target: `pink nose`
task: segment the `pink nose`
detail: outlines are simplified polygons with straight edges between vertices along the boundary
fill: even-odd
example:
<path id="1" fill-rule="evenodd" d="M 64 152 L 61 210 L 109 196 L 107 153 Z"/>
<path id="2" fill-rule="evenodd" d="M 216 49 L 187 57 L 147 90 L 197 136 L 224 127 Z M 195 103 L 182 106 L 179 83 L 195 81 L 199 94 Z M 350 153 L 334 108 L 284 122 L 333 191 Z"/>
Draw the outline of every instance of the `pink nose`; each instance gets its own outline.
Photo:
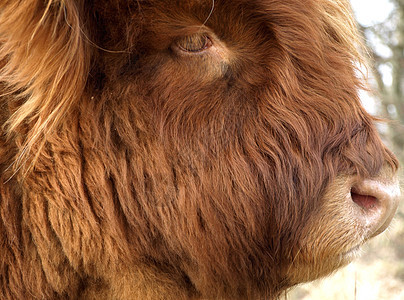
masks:
<path id="1" fill-rule="evenodd" d="M 351 195 L 352 201 L 356 204 L 359 211 L 358 216 L 362 225 L 369 231 L 369 238 L 376 236 L 385 230 L 390 223 L 396 211 L 399 202 L 400 192 L 398 181 L 389 182 L 376 180 L 365 179 L 352 186 L 351 191 Z"/>

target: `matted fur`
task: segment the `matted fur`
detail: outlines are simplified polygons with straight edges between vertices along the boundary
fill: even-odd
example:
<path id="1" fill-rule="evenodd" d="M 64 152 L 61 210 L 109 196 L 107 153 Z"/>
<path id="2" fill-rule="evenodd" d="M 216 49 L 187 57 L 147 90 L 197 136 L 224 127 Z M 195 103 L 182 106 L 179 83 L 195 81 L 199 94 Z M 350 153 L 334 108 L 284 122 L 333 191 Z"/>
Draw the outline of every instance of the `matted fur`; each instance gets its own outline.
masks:
<path id="1" fill-rule="evenodd" d="M 0 79 L 2 132 L 0 142 L 0 299 L 233 299 L 274 298 L 292 285 L 327 274 L 345 263 L 338 255 L 367 240 L 368 232 L 356 224 L 350 212 L 338 198 L 339 192 L 351 178 L 375 178 L 384 168 L 396 171 L 397 161 L 380 141 L 371 118 L 360 105 L 358 90 L 362 85 L 355 67 L 360 60 L 357 49 L 358 39 L 347 0 L 197 0 L 182 1 L 148 0 L 3 0 L 0 4 Z M 199 53 L 187 53 L 176 47 L 185 36 L 209 35 L 214 46 Z"/>

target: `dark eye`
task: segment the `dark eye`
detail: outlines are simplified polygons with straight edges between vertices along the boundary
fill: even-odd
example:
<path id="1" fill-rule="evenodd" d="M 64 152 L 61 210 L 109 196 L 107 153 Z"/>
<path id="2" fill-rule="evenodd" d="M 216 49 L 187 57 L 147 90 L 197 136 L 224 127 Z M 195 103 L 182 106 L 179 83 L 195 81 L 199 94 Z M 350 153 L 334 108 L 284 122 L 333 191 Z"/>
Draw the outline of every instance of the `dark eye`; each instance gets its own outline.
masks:
<path id="1" fill-rule="evenodd" d="M 212 46 L 212 42 L 210 38 L 205 34 L 192 34 L 194 35 L 187 36 L 180 39 L 176 41 L 176 46 L 177 46 L 179 50 L 186 52 L 192 53 L 196 53 L 201 52 L 211 47 Z"/>

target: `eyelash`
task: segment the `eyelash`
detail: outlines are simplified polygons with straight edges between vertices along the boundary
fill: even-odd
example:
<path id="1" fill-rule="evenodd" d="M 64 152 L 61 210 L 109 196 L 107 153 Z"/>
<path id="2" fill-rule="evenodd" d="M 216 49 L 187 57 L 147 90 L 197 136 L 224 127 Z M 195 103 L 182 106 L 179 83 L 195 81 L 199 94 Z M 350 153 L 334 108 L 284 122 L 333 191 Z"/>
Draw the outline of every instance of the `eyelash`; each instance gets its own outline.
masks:
<path id="1" fill-rule="evenodd" d="M 174 45 L 182 52 L 184 52 L 190 54 L 199 53 L 204 51 L 210 48 L 213 44 L 211 39 L 208 35 L 204 34 L 192 34 L 194 35 L 187 36 L 177 40 Z"/>

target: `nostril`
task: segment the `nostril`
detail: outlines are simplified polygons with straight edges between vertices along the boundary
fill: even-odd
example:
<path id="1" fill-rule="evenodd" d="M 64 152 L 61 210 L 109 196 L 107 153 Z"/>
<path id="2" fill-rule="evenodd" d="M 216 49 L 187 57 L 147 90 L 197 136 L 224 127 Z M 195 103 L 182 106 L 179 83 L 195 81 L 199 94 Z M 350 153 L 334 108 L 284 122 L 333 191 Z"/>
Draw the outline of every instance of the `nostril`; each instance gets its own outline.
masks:
<path id="1" fill-rule="evenodd" d="M 351 197 L 353 201 L 354 202 L 359 206 L 367 210 L 373 209 L 373 208 L 377 207 L 378 203 L 378 199 L 375 197 L 371 195 L 363 194 L 360 193 L 353 188 L 351 190 Z"/>
<path id="2" fill-rule="evenodd" d="M 354 207 L 356 208 L 358 224 L 369 230 L 369 237 L 373 237 L 386 229 L 391 221 L 398 206 L 398 200 L 400 193 L 398 182 L 394 180 L 388 181 L 365 179 L 363 180 L 358 180 L 355 184 L 351 186 L 350 195 L 352 202 L 355 203 Z"/>

